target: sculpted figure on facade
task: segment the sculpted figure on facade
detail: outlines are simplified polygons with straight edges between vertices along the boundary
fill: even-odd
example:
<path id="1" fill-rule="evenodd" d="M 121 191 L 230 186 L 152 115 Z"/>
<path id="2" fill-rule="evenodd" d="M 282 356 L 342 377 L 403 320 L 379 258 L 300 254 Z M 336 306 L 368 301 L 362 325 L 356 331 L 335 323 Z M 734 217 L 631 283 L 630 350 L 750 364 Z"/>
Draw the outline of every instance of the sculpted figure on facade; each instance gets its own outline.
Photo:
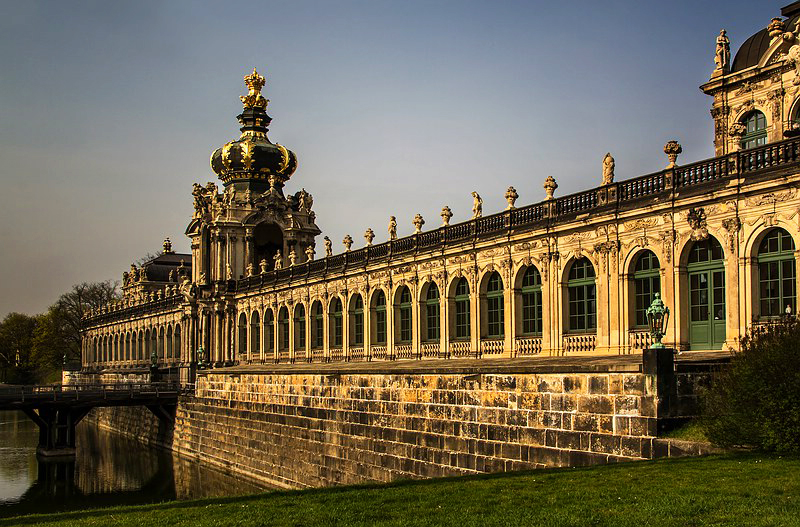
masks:
<path id="1" fill-rule="evenodd" d="M 508 204 L 508 205 L 506 210 L 510 210 L 515 208 L 515 203 L 519 196 L 516 190 L 513 186 L 509 186 L 504 196 Z"/>
<path id="2" fill-rule="evenodd" d="M 306 258 L 307 256 L 307 261 L 313 261 L 315 256 L 315 250 L 313 246 L 312 245 L 308 245 L 305 250 Z"/>
<path id="3" fill-rule="evenodd" d="M 232 270 L 230 264 L 226 264 L 225 276 L 226 280 L 228 280 L 229 281 L 233 279 L 233 275 Z"/>
<path id="4" fill-rule="evenodd" d="M 796 43 L 790 47 L 787 53 L 786 58 L 786 64 L 794 66 L 795 72 L 795 77 L 793 80 L 793 84 L 796 85 L 800 84 L 800 44 Z"/>
<path id="5" fill-rule="evenodd" d="M 395 240 L 397 237 L 397 224 L 395 216 L 390 216 L 390 220 L 388 226 L 389 240 Z"/>
<path id="6" fill-rule="evenodd" d="M 717 70 L 728 70 L 730 65 L 730 41 L 726 34 L 726 30 L 722 29 L 716 39 L 715 62 Z"/>
<path id="7" fill-rule="evenodd" d="M 267 270 L 268 264 L 266 259 L 262 259 L 259 263 L 260 271 L 261 275 L 267 272 Z"/>
<path id="8" fill-rule="evenodd" d="M 449 226 L 450 219 L 452 218 L 453 214 L 450 208 L 446 205 L 441 209 L 442 226 Z"/>
<path id="9" fill-rule="evenodd" d="M 422 232 L 422 226 L 426 223 L 421 215 L 422 214 L 417 213 L 414 218 L 412 222 L 415 228 L 415 234 L 418 234 Z"/>
<path id="10" fill-rule="evenodd" d="M 706 213 L 702 207 L 697 208 L 691 208 L 687 215 L 687 222 L 692 230 L 691 238 L 694 240 L 704 240 L 708 238 L 707 221 Z"/>
<path id="11" fill-rule="evenodd" d="M 477 192 L 473 191 L 472 193 L 473 199 L 473 204 L 472 211 L 473 215 L 472 218 L 474 219 L 478 218 L 482 216 L 482 205 L 483 201 L 480 196 Z"/>
<path id="12" fill-rule="evenodd" d="M 326 257 L 328 257 L 332 256 L 332 242 L 328 236 L 324 236 L 324 241 L 326 252 Z"/>
<path id="13" fill-rule="evenodd" d="M 252 262 L 250 263 L 248 263 L 246 267 L 246 276 L 249 277 L 253 276 L 254 274 L 254 266 Z"/>
<path id="14" fill-rule="evenodd" d="M 293 247 L 292 247 L 289 252 L 289 256 L 290 266 L 295 266 L 296 264 L 296 257 L 297 259 L 296 253 Z"/>
<path id="15" fill-rule="evenodd" d="M 611 154 L 607 153 L 604 157 L 603 162 L 602 185 L 608 185 L 612 183 L 614 179 L 615 161 Z"/>
<path id="16" fill-rule="evenodd" d="M 283 266 L 283 262 L 282 255 L 280 250 L 278 250 L 274 257 L 274 269 L 278 270 L 282 268 Z"/>

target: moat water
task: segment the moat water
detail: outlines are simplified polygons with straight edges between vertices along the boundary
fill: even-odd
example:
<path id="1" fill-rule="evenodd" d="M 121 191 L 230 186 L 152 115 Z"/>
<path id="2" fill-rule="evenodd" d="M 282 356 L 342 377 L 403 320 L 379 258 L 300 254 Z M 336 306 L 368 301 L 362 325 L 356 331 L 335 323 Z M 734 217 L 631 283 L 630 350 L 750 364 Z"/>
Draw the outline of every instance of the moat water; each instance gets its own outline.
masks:
<path id="1" fill-rule="evenodd" d="M 97 428 L 89 423 L 81 423 L 76 430 L 77 455 L 74 462 L 37 461 L 36 450 L 38 439 L 38 427 L 21 412 L 0 411 L 0 518 L 25 514 L 66 511 L 120 505 L 154 503 L 167 501 L 251 494 L 271 489 L 216 470 L 196 461 L 182 458 L 163 450 L 149 447 L 137 442 Z"/>

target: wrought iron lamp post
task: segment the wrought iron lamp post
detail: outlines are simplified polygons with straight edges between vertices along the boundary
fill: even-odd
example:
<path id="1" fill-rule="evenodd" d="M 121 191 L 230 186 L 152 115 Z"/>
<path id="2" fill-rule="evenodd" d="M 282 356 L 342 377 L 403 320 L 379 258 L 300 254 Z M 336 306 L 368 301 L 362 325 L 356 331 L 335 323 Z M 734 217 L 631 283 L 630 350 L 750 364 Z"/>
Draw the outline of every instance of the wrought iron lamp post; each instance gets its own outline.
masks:
<path id="1" fill-rule="evenodd" d="M 655 293 L 653 302 L 646 311 L 648 321 L 653 342 L 650 349 L 664 349 L 665 347 L 661 340 L 666 333 L 667 324 L 669 319 L 669 308 L 665 306 L 660 297 L 660 293 Z"/>
<path id="2" fill-rule="evenodd" d="M 205 352 L 203 347 L 202 346 L 198 348 L 197 353 L 197 365 L 198 369 L 205 369 L 206 365 L 205 364 Z"/>

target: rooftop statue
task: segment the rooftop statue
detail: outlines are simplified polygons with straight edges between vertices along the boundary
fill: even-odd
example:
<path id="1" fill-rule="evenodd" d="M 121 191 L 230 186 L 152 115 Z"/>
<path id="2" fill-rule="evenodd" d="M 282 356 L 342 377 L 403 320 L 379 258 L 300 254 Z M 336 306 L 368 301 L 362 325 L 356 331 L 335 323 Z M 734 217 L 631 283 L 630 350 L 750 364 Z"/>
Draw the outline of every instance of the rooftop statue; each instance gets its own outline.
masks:
<path id="1" fill-rule="evenodd" d="M 715 61 L 716 69 L 725 71 L 729 69 L 730 65 L 730 41 L 726 34 L 726 30 L 722 29 L 719 34 L 716 40 Z"/>
<path id="2" fill-rule="evenodd" d="M 603 160 L 603 164 L 602 185 L 608 185 L 612 183 L 614 179 L 615 161 L 611 154 L 607 153 Z"/>
<path id="3" fill-rule="evenodd" d="M 482 204 L 483 202 L 480 196 L 477 192 L 473 191 L 472 194 L 473 198 L 473 206 L 472 210 L 473 214 L 472 218 L 474 219 L 482 216 Z"/>

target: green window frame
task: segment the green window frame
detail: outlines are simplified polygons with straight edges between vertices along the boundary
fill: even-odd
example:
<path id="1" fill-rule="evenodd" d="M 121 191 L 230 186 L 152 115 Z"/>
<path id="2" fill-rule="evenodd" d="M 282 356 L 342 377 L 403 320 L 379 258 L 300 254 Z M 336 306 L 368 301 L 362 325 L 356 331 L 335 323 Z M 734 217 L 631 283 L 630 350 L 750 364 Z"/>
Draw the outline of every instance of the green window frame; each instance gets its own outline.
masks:
<path id="1" fill-rule="evenodd" d="M 412 340 L 412 299 L 410 291 L 407 286 L 403 286 L 399 293 L 399 318 L 400 326 L 399 339 L 398 343 L 403 344 L 409 344 Z"/>
<path id="2" fill-rule="evenodd" d="M 658 259 L 652 251 L 647 250 L 638 256 L 634 270 L 633 280 L 634 286 L 635 326 L 639 328 L 649 327 L 646 311 L 654 300 L 654 295 L 661 292 L 660 287 L 661 283 L 660 274 L 660 264 Z"/>
<path id="3" fill-rule="evenodd" d="M 306 343 L 306 316 L 304 304 L 298 304 L 295 309 L 294 323 L 295 335 L 295 349 L 298 350 L 305 349 Z"/>
<path id="4" fill-rule="evenodd" d="M 271 309 L 270 309 L 265 312 L 264 320 L 265 318 L 265 351 L 270 353 L 274 353 L 275 349 L 275 330 L 274 315 Z"/>
<path id="5" fill-rule="evenodd" d="M 343 342 L 343 330 L 342 307 L 342 301 L 337 297 L 331 302 L 331 338 L 333 347 L 341 347 Z"/>
<path id="6" fill-rule="evenodd" d="M 279 330 L 279 350 L 284 351 L 289 350 L 289 315 L 287 307 L 282 307 L 279 312 L 278 324 Z"/>
<path id="7" fill-rule="evenodd" d="M 529 266 L 523 275 L 521 287 L 522 329 L 522 334 L 526 336 L 542 336 L 542 287 L 541 276 L 538 270 L 534 266 Z"/>
<path id="8" fill-rule="evenodd" d="M 363 300 L 360 294 L 357 294 L 354 300 L 353 319 L 353 332 L 354 340 L 353 344 L 356 346 L 364 346 L 364 309 Z"/>
<path id="9" fill-rule="evenodd" d="M 313 319 L 312 332 L 312 347 L 315 349 L 322 349 L 324 346 L 324 317 L 321 303 L 318 301 L 312 305 L 312 315 Z"/>
<path id="10" fill-rule="evenodd" d="M 584 257 L 573 262 L 568 277 L 569 326 L 569 331 L 575 333 L 596 331 L 596 294 L 595 273 L 592 263 Z"/>
<path id="11" fill-rule="evenodd" d="M 258 311 L 254 311 L 251 315 L 250 326 L 250 352 L 251 356 L 260 355 L 261 349 L 261 335 L 260 316 Z"/>
<path id="12" fill-rule="evenodd" d="M 755 110 L 746 115 L 741 121 L 745 128 L 745 133 L 742 137 L 741 142 L 741 149 L 747 149 L 754 148 L 760 146 L 765 145 L 767 141 L 766 122 L 765 116 L 762 112 Z"/>
<path id="13" fill-rule="evenodd" d="M 455 340 L 469 340 L 471 331 L 470 324 L 470 297 L 469 286 L 466 279 L 461 277 L 456 285 L 454 301 L 455 321 Z"/>
<path id="14" fill-rule="evenodd" d="M 431 283 L 428 288 L 426 295 L 426 341 L 431 342 L 437 342 L 440 338 L 440 300 L 439 289 L 435 283 Z"/>
<path id="15" fill-rule="evenodd" d="M 376 325 L 375 340 L 378 345 L 387 345 L 387 324 L 386 301 L 386 297 L 383 291 L 381 290 L 376 294 L 375 303 L 375 319 Z"/>
<path id="16" fill-rule="evenodd" d="M 487 283 L 486 299 L 487 315 L 487 337 L 492 338 L 502 338 L 504 335 L 504 305 L 503 282 L 498 272 L 492 272 Z"/>
<path id="17" fill-rule="evenodd" d="M 796 314 L 796 262 L 794 254 L 795 244 L 790 234 L 783 229 L 776 228 L 771 230 L 759 245 L 758 255 L 760 316 L 767 318 L 784 316 L 788 306 L 791 314 Z"/>

